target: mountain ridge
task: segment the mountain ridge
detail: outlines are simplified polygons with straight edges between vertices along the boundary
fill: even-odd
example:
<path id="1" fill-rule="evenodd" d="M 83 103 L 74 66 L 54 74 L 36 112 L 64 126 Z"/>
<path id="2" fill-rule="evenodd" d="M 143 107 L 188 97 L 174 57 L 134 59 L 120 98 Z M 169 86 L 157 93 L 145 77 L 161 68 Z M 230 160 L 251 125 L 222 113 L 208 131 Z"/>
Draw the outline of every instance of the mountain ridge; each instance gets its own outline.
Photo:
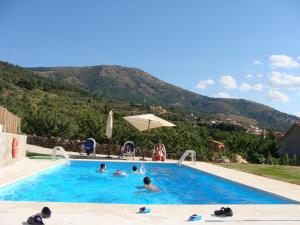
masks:
<path id="1" fill-rule="evenodd" d="M 263 104 L 244 99 L 235 99 L 213 98 L 198 94 L 191 91 L 166 82 L 140 69 L 115 65 L 96 65 L 98 66 L 76 67 L 41 67 L 29 68 L 38 75 L 54 80 L 69 83 L 77 86 L 92 94 L 100 95 L 109 99 L 133 102 L 143 104 L 160 105 L 190 112 L 196 112 L 210 116 L 238 116 L 244 118 L 248 118 L 256 121 L 259 126 L 270 128 L 276 128 L 280 130 L 286 130 L 296 121 L 300 119 L 298 117 L 284 113 Z"/>

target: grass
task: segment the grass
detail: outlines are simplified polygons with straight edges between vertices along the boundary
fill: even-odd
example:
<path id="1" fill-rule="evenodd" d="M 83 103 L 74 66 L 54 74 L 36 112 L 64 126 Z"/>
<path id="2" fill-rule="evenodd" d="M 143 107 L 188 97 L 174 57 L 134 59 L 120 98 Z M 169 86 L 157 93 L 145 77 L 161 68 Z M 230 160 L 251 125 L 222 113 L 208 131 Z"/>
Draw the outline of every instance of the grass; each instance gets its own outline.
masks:
<path id="1" fill-rule="evenodd" d="M 48 160 L 52 160 L 52 156 L 31 156 L 28 158 L 33 159 Z M 60 156 L 56 156 L 54 160 L 64 159 L 64 157 Z"/>
<path id="2" fill-rule="evenodd" d="M 31 159 L 35 159 L 48 160 L 52 160 L 52 156 L 47 154 L 36 153 L 30 152 L 27 151 L 26 156 L 30 158 Z M 56 156 L 55 160 L 61 159 L 65 158 L 62 156 Z"/>
<path id="3" fill-rule="evenodd" d="M 258 175 L 278 180 L 291 183 L 300 185 L 300 167 L 294 166 L 273 165 L 257 164 L 246 164 L 224 163 L 220 163 L 221 166 L 228 168 L 242 171 Z"/>

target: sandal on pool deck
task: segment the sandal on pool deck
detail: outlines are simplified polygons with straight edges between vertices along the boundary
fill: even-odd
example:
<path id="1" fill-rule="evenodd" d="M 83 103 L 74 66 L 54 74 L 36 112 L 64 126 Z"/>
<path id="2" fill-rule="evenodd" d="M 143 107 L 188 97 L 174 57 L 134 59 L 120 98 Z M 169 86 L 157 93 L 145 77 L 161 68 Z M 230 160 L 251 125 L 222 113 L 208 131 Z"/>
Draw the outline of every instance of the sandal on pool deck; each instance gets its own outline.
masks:
<path id="1" fill-rule="evenodd" d="M 197 221 L 202 219 L 202 216 L 195 214 L 193 214 L 193 215 L 189 217 L 189 221 Z"/>
<path id="2" fill-rule="evenodd" d="M 150 208 L 142 207 L 139 209 L 139 213 L 144 213 L 142 214 L 149 213 L 151 212 L 151 209 Z"/>
<path id="3" fill-rule="evenodd" d="M 217 216 L 233 216 L 233 212 L 232 212 L 231 208 L 227 207 L 228 208 L 223 207 L 219 210 L 214 211 L 214 214 Z"/>
<path id="4" fill-rule="evenodd" d="M 32 216 L 27 219 L 27 223 L 31 225 L 44 225 L 44 224 L 41 217 L 38 215 L 34 215 L 36 216 Z"/>
<path id="5" fill-rule="evenodd" d="M 51 210 L 47 207 L 43 207 L 42 211 L 41 212 L 42 217 L 45 218 L 49 218 L 51 215 Z"/>

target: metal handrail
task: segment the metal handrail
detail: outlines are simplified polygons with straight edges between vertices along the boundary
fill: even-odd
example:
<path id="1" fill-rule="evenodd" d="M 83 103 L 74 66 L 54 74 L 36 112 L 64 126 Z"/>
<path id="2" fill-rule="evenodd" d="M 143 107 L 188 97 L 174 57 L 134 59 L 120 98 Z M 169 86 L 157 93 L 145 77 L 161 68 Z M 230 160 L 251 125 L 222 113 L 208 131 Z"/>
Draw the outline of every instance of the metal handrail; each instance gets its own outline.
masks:
<path id="1" fill-rule="evenodd" d="M 177 167 L 178 166 L 180 167 L 182 163 L 189 154 L 191 155 L 192 159 L 192 164 L 195 165 L 196 163 L 196 154 L 194 150 L 186 150 L 180 158 L 177 163 Z"/>

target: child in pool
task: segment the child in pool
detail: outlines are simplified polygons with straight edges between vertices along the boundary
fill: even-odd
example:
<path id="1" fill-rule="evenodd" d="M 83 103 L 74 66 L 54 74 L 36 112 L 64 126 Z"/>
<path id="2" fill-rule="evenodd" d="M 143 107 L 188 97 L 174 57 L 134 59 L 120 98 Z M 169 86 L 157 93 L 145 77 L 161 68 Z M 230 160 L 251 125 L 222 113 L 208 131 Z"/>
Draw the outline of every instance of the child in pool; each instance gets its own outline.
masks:
<path id="1" fill-rule="evenodd" d="M 134 165 L 132 168 L 132 173 L 139 174 L 144 174 L 145 172 L 145 170 L 143 165 L 143 163 L 138 171 L 137 166 Z"/>
<path id="2" fill-rule="evenodd" d="M 106 166 L 103 162 L 100 166 L 99 170 L 98 171 L 98 172 L 105 173 L 106 171 Z"/>
<path id="3" fill-rule="evenodd" d="M 134 165 L 132 168 L 132 173 L 139 173 L 137 169 L 137 166 Z"/>
<path id="4" fill-rule="evenodd" d="M 114 172 L 113 175 L 114 176 L 127 176 L 127 173 L 126 172 L 121 170 L 118 170 Z"/>
<path id="5" fill-rule="evenodd" d="M 152 184 L 151 183 L 151 179 L 149 177 L 145 177 L 143 180 L 144 184 L 144 188 L 148 189 L 150 191 L 155 192 L 159 192 L 159 191 L 158 187 Z"/>

